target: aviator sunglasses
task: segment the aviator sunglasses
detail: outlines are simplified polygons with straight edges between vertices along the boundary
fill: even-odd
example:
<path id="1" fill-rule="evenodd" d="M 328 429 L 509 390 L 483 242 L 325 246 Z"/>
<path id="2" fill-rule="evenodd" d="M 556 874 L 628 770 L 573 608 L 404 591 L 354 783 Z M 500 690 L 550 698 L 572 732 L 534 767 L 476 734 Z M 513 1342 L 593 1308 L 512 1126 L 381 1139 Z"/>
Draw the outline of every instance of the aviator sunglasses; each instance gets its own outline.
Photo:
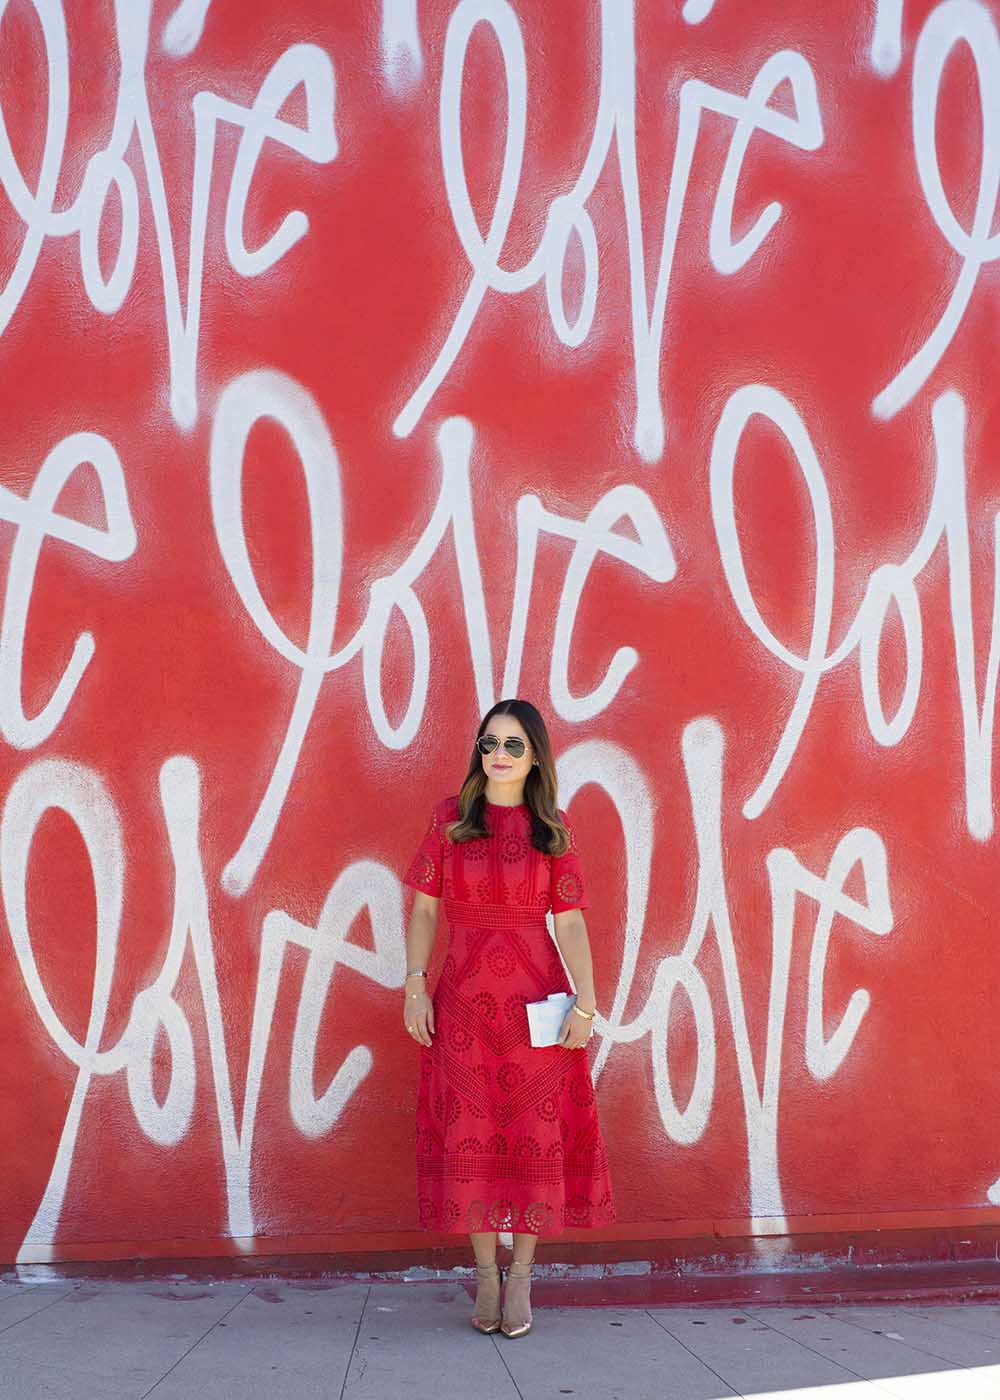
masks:
<path id="1" fill-rule="evenodd" d="M 503 748 L 514 758 L 520 758 L 524 754 L 526 746 L 525 741 L 517 737 L 510 737 L 503 741 Z M 476 745 L 480 753 L 485 755 L 494 752 L 500 742 L 495 735 L 485 735 L 477 738 Z"/>

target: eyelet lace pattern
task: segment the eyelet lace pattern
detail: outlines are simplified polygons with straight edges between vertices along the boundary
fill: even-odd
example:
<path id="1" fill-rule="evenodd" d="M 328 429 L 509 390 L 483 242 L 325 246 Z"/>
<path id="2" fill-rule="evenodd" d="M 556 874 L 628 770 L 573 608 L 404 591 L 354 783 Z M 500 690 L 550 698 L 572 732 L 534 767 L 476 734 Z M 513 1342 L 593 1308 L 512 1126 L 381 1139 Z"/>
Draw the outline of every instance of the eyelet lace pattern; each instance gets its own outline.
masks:
<path id="1" fill-rule="evenodd" d="M 489 836 L 464 843 L 449 843 L 442 829 L 459 815 L 457 797 L 437 803 L 403 881 L 441 900 L 448 925 L 448 943 L 434 991 L 435 1031 L 431 1047 L 419 1046 L 416 1117 L 417 1208 L 420 1225 L 436 1231 L 512 1230 L 555 1236 L 567 1228 L 604 1226 L 617 1218 L 586 1049 L 531 1046 L 524 1003 L 570 988 L 545 915 L 588 906 L 579 846 L 565 812 L 559 812 L 572 837 L 565 855 L 552 857 L 532 846 L 529 808 L 488 805 Z"/>

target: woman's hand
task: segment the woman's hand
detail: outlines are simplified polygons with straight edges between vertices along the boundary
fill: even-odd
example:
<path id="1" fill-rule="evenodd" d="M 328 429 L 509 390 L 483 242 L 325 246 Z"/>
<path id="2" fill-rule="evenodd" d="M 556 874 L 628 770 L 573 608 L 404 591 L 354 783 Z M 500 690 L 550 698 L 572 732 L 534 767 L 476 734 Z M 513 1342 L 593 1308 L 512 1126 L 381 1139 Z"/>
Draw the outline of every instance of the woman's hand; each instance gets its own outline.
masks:
<path id="1" fill-rule="evenodd" d="M 414 995 L 407 993 L 404 1005 L 404 1023 L 411 1038 L 427 1046 L 431 1046 L 434 1029 L 434 1010 L 432 1000 L 425 991 Z"/>
<path id="2" fill-rule="evenodd" d="M 592 1028 L 592 1022 L 570 1007 L 563 1022 L 558 1043 L 566 1048 L 575 1049 L 584 1046 L 588 1041 Z"/>

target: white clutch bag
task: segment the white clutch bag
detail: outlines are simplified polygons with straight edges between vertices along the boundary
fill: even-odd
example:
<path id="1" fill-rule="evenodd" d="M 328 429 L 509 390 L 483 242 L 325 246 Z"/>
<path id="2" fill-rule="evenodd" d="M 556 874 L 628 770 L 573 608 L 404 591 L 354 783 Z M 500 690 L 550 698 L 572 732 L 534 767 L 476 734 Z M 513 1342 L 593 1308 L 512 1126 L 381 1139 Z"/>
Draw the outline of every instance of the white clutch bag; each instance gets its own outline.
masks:
<path id="1" fill-rule="evenodd" d="M 555 992 L 542 1001 L 525 1003 L 525 1008 L 528 1017 L 530 1041 L 533 1046 L 550 1046 L 558 1043 L 560 1032 L 566 1015 L 577 999 L 573 993 Z"/>

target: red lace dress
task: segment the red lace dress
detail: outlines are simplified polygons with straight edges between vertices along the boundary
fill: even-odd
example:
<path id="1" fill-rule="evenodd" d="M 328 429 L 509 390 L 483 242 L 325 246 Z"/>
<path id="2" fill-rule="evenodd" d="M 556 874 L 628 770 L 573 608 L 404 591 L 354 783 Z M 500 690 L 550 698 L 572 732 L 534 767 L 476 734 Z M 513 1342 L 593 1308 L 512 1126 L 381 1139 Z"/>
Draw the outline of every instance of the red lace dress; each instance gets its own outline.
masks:
<path id="1" fill-rule="evenodd" d="M 417 1195 L 421 1226 L 451 1232 L 503 1230 L 558 1235 L 563 1229 L 604 1225 L 616 1219 L 606 1154 L 600 1130 L 586 1048 L 532 1047 L 524 1004 L 572 988 L 545 920 L 546 912 L 588 907 L 575 837 L 564 856 L 550 857 L 532 846 L 529 808 L 485 804 L 489 837 L 451 844 L 442 829 L 460 814 L 456 796 L 440 801 L 403 882 L 441 900 L 450 930 L 446 955 L 433 995 L 435 1030 L 431 1047 L 421 1045 L 416 1113 Z"/>

